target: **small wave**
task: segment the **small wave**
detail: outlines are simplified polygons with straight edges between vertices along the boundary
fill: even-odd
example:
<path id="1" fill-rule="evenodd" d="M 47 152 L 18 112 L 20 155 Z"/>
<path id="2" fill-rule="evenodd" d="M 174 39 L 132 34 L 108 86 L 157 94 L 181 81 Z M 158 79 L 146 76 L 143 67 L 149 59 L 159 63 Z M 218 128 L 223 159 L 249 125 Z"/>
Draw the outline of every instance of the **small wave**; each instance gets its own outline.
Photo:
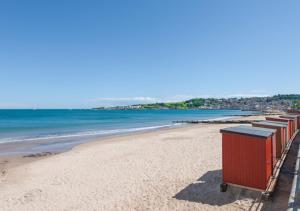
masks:
<path id="1" fill-rule="evenodd" d="M 136 128 L 120 129 L 105 130 L 95 131 L 81 132 L 70 134 L 55 135 L 38 137 L 18 138 L 8 138 L 0 139 L 0 144 L 3 143 L 14 142 L 33 141 L 51 140 L 58 139 L 76 138 L 78 137 L 97 136 L 109 135 L 120 134 L 135 132 L 151 130 L 159 129 L 164 128 L 181 125 L 181 123 L 178 123 L 174 124 L 156 126 L 152 126 Z"/>
<path id="2" fill-rule="evenodd" d="M 224 116 L 226 117 L 222 117 L 214 118 L 206 119 L 206 121 L 216 121 L 223 120 L 227 120 L 235 118 L 236 117 L 228 116 Z"/>

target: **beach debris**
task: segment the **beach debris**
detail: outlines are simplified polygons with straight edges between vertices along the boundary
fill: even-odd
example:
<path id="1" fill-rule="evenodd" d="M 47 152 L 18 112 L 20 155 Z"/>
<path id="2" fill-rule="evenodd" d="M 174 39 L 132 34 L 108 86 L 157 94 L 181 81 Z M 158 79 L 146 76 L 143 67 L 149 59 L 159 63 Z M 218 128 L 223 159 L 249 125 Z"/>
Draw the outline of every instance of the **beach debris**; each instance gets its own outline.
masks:
<path id="1" fill-rule="evenodd" d="M 22 156 L 24 157 L 22 158 L 36 158 L 48 156 L 53 155 L 58 153 L 48 152 L 43 152 L 41 153 L 36 153 Z"/>

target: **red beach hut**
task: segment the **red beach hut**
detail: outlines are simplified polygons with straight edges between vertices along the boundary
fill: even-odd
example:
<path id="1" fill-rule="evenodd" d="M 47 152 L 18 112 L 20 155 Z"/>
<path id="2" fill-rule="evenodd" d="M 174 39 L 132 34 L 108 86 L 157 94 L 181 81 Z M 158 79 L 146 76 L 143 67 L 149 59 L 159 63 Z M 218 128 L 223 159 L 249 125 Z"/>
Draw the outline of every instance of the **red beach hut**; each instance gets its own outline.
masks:
<path id="1" fill-rule="evenodd" d="M 289 119 L 274 117 L 266 117 L 266 120 L 271 121 L 281 122 L 285 122 L 288 123 L 288 141 L 287 141 L 288 143 L 291 138 L 292 138 L 293 134 L 293 120 Z"/>
<path id="2" fill-rule="evenodd" d="M 278 116 L 281 118 L 291 119 L 294 120 L 294 132 L 298 130 L 298 117 L 300 116 L 296 115 L 287 114 L 285 115 Z"/>
<path id="3" fill-rule="evenodd" d="M 276 139 L 276 130 L 272 129 L 268 129 L 246 126 L 239 126 L 223 129 L 221 130 L 222 136 L 222 152 L 223 182 L 221 185 L 221 191 L 226 191 L 227 185 L 230 184 L 258 190 L 263 191 L 267 189 L 268 183 L 273 171 L 272 166 L 272 141 Z"/>
<path id="4" fill-rule="evenodd" d="M 268 122 L 277 124 L 282 125 L 285 129 L 285 134 L 284 143 L 284 147 L 286 146 L 289 140 L 289 135 L 288 130 L 289 132 L 289 126 L 288 128 L 289 123 L 287 122 L 272 121 L 267 121 L 267 120 L 264 122 Z"/>
<path id="5" fill-rule="evenodd" d="M 275 160 L 275 164 L 279 158 L 280 159 L 285 148 L 285 145 L 287 136 L 286 134 L 287 130 L 287 126 L 279 123 L 268 121 L 262 121 L 260 122 L 254 122 L 253 121 L 252 126 L 259 127 L 263 128 L 276 129 L 276 141 L 272 148 L 273 150 L 273 164 Z"/>
<path id="6" fill-rule="evenodd" d="M 289 113 L 287 114 L 297 116 L 297 121 L 298 119 L 297 123 L 297 127 L 298 125 L 297 129 L 300 129 L 300 111 L 294 111 L 294 113 L 292 112 L 293 113 Z"/>

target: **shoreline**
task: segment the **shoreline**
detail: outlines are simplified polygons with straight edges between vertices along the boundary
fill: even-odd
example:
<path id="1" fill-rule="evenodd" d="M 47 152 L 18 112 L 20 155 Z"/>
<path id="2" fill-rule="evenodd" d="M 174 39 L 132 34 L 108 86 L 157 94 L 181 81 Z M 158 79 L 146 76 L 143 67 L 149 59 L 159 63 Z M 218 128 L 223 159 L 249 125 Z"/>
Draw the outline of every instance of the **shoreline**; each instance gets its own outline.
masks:
<path id="1" fill-rule="evenodd" d="M 0 157 L 15 157 L 27 155 L 31 155 L 45 153 L 55 154 L 64 152 L 68 151 L 77 146 L 83 144 L 96 140 L 100 141 L 109 138 L 115 137 L 126 136 L 132 134 L 139 134 L 173 128 L 177 128 L 192 123 L 188 121 L 174 121 L 169 124 L 163 125 L 157 125 L 144 127 L 110 130 L 113 131 L 119 131 L 100 135 L 89 134 L 87 135 L 67 135 L 69 139 L 62 139 L 66 137 L 56 137 L 52 139 L 50 137 L 29 139 L 27 140 L 20 140 L 14 141 L 0 142 Z M 196 120 L 205 123 L 214 123 L 215 121 L 219 121 L 223 123 L 229 120 L 254 116 L 259 116 L 256 114 L 251 115 L 232 115 L 221 117 L 205 119 L 201 120 Z"/>
<path id="2" fill-rule="evenodd" d="M 187 124 L 176 128 L 168 128 L 134 134 L 130 134 L 94 140 L 74 147 L 69 151 L 53 155 L 45 153 L 40 156 L 25 157 L 11 157 L 5 164 L 2 156 L 0 160 L 2 164 L 0 178 L 0 202 L 5 210 L 13 210 L 28 209 L 33 210 L 50 209 L 62 210 L 71 209 L 86 210 L 98 209 L 103 210 L 126 210 L 130 209 L 139 210 L 180 210 L 188 208 L 192 210 L 234 210 L 247 209 L 255 204 L 257 192 L 232 188 L 225 194 L 219 192 L 219 185 L 221 177 L 221 136 L 218 130 L 233 124 Z M 240 117 L 244 120 L 263 119 L 264 116 Z M 60 202 L 54 205 L 53 201 Z"/>
<path id="3" fill-rule="evenodd" d="M 0 155 L 0 174 L 5 175 L 5 173 L 8 169 L 12 168 L 46 158 L 53 156 L 71 151 L 79 148 L 96 144 L 104 144 L 108 142 L 120 141 L 119 139 L 123 140 L 124 139 L 141 135 L 145 135 L 149 134 L 154 136 L 160 133 L 160 132 L 180 129 L 190 127 L 198 127 L 192 123 L 183 123 L 175 125 L 168 127 L 164 127 L 156 129 L 139 131 L 121 134 L 114 134 L 102 137 L 98 137 L 88 140 L 86 140 L 80 143 L 76 144 L 69 148 L 59 148 L 58 150 L 52 151 L 47 150 L 34 153 L 15 154 L 7 155 Z M 208 120 L 204 123 L 197 123 L 203 125 L 214 125 L 221 124 L 219 125 L 230 124 L 240 124 L 237 122 L 231 123 L 227 123 L 226 120 L 230 121 L 233 120 L 238 121 L 242 121 L 246 120 L 247 121 L 255 119 L 261 119 L 264 115 L 249 115 L 245 116 L 232 116 L 216 118 Z M 22 146 L 27 146 L 31 142 L 13 142 L 11 143 L 1 143 L 2 147 L 8 144 L 8 147 L 15 147 L 15 144 L 19 144 Z M 216 123 L 213 122 L 209 123 L 211 121 L 218 121 L 220 120 L 224 122 Z M 3 150 L 3 147 L 1 151 L 5 150 L 5 146 Z"/>
<path id="4" fill-rule="evenodd" d="M 95 138 L 75 145 L 70 148 L 66 149 L 49 152 L 50 151 L 43 151 L 35 153 L 18 154 L 8 155 L 0 155 L 0 175 L 4 177 L 9 169 L 13 168 L 33 162 L 51 157 L 56 155 L 61 154 L 83 147 L 95 144 L 104 144 L 110 142 L 121 141 L 115 139 L 124 139 L 136 136 L 143 135 L 159 133 L 163 131 L 180 129 L 178 128 L 193 127 L 189 124 L 181 124 L 172 127 L 168 127 L 151 130 L 139 131 L 129 133 L 125 134 L 115 134 L 103 137 Z M 13 145 L 20 142 L 10 143 L 8 144 L 12 144 L 11 147 L 15 147 Z M 27 145 L 29 143 L 20 143 L 23 145 Z M 7 143 L 3 143 L 4 146 Z"/>
<path id="5" fill-rule="evenodd" d="M 186 125 L 185 123 L 174 123 L 169 125 L 162 125 L 144 128 L 140 128 L 128 129 L 131 131 L 125 132 L 113 133 L 105 135 L 90 135 L 95 137 L 89 137 L 88 139 L 89 135 L 86 136 L 76 137 L 76 139 L 64 140 L 60 141 L 50 140 L 43 141 L 39 140 L 29 141 L 18 141 L 4 142 L 0 143 L 1 148 L 0 149 L 0 157 L 6 157 L 23 156 L 36 154 L 43 153 L 59 153 L 68 151 L 77 146 L 83 144 L 97 140 L 98 141 L 115 137 L 125 136 L 133 134 L 139 134 L 168 129 L 177 128 Z M 36 150 L 29 151 L 33 148 L 38 148 L 41 147 L 46 148 L 43 150 Z M 49 147 L 47 150 L 47 145 Z M 54 145 L 57 144 L 57 146 Z"/>

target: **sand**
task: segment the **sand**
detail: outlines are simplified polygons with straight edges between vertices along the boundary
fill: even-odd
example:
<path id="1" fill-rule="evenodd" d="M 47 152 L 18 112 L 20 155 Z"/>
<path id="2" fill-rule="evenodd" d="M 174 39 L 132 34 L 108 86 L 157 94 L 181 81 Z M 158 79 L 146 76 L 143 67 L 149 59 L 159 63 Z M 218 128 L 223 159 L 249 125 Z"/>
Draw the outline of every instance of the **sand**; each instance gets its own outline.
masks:
<path id="1" fill-rule="evenodd" d="M 259 193 L 243 189 L 230 187 L 226 193 L 220 193 L 219 188 L 221 181 L 221 135 L 218 130 L 233 125 L 221 124 L 198 124 L 175 128 L 111 138 L 92 142 L 75 147 L 73 150 L 33 161 L 27 162 L 29 158 L 23 158 L 24 163 L 20 165 L 12 165 L 4 169 L 5 173 L 0 175 L 0 210 L 108 210 L 246 210 L 256 206 L 255 200 L 259 198 Z M 262 117 L 255 117 L 255 119 L 262 119 Z"/>

